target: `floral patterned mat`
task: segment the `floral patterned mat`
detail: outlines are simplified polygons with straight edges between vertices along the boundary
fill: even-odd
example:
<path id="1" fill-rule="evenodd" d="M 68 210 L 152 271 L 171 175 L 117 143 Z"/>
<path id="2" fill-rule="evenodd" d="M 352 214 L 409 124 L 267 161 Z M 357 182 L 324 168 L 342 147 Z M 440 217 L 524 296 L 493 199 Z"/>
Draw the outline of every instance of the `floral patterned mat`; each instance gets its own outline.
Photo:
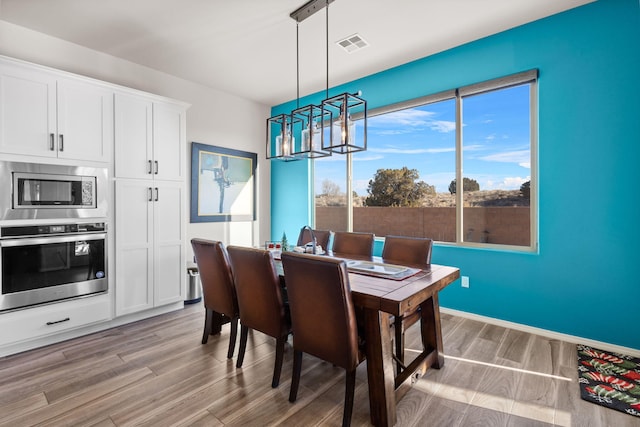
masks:
<path id="1" fill-rule="evenodd" d="M 582 399 L 629 414 L 636 417 L 640 417 L 640 359 L 616 353 L 609 352 L 578 344 L 577 348 L 578 356 L 578 367 L 580 391 Z"/>

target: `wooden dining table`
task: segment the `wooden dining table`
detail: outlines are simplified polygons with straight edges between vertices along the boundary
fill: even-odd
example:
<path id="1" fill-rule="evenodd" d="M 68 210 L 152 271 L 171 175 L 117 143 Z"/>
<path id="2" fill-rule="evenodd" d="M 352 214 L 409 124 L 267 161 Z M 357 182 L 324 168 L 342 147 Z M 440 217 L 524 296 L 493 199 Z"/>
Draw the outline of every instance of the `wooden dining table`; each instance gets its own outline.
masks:
<path id="1" fill-rule="evenodd" d="M 376 426 L 393 426 L 396 422 L 396 403 L 406 392 L 412 383 L 430 367 L 441 368 L 444 364 L 438 292 L 459 278 L 459 269 L 454 267 L 431 264 L 429 269 L 420 268 L 411 276 L 398 280 L 353 272 L 350 269 L 349 277 L 354 305 L 364 310 L 365 352 L 366 357 L 371 421 Z M 393 358 L 390 327 L 390 316 L 400 315 L 418 306 L 421 308 L 421 333 L 424 349 L 397 377 L 393 364 Z M 350 255 L 331 254 L 348 261 L 355 259 Z M 374 257 L 368 259 L 377 263 L 383 263 L 382 259 Z M 282 274 L 281 265 L 277 266 Z"/>

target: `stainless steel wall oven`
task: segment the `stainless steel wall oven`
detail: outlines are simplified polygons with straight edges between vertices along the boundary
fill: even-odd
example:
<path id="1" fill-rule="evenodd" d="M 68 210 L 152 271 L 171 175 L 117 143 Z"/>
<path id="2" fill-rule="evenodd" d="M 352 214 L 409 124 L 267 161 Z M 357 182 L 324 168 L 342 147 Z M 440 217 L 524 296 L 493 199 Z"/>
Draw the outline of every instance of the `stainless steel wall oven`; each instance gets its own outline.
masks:
<path id="1" fill-rule="evenodd" d="M 26 307 L 43 303 L 108 291 L 107 270 L 107 228 L 105 222 L 90 223 L 2 226 L 0 230 L 0 264 L 2 293 L 0 297 L 0 311 Z"/>

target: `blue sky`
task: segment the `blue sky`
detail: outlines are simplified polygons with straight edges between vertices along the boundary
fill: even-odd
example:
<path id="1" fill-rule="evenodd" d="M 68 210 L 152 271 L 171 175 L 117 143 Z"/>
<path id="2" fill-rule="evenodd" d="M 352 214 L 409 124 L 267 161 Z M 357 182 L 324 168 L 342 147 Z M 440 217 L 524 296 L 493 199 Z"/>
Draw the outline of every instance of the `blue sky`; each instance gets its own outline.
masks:
<path id="1" fill-rule="evenodd" d="M 368 118 L 368 150 L 353 154 L 353 189 L 360 195 L 366 195 L 368 183 L 378 169 L 406 167 L 419 170 L 420 179 L 436 187 L 436 192 L 448 192 L 448 186 L 455 177 L 455 99 L 436 103 Z M 521 184 L 530 179 L 530 137 L 529 84 L 463 98 L 463 162 L 464 176 L 477 180 L 481 190 L 506 189 L 519 189 Z M 323 180 L 328 178 L 339 184 L 344 192 L 346 156 L 335 155 L 331 157 L 315 160 L 315 193 L 321 192 Z"/>

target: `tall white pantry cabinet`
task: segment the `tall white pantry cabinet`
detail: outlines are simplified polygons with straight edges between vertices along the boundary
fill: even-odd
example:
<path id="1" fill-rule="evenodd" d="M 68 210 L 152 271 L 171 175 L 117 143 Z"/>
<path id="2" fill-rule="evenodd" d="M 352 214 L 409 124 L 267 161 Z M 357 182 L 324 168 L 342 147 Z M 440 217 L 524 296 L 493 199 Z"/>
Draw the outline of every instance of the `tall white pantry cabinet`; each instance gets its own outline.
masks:
<path id="1" fill-rule="evenodd" d="M 115 93 L 115 211 L 116 231 L 115 235 L 116 271 L 116 315 L 121 316 L 185 300 L 186 263 L 185 231 L 186 221 L 186 152 L 185 107 L 180 104 L 171 104 L 132 94 Z"/>

